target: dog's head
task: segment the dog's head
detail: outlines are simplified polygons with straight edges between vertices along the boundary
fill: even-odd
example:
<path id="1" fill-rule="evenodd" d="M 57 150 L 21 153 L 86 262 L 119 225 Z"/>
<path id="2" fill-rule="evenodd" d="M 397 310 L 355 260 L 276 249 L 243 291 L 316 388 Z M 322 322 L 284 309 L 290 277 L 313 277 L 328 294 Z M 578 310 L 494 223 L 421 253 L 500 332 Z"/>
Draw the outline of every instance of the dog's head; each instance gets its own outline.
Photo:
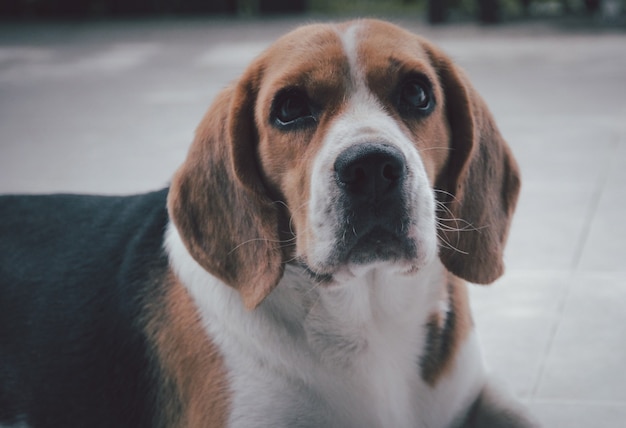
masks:
<path id="1" fill-rule="evenodd" d="M 281 279 L 285 263 L 297 263 L 319 282 L 332 283 L 374 266 L 385 266 L 407 275 L 418 271 L 438 256 L 449 271 L 471 282 L 490 283 L 503 273 L 502 253 L 520 186 L 518 167 L 484 103 L 463 74 L 440 50 L 421 38 L 388 23 L 366 20 L 337 25 L 313 25 L 300 28 L 280 39 L 253 62 L 238 82 L 221 92 L 203 119 L 187 158 L 172 182 L 169 199 L 169 213 L 186 247 L 201 266 L 241 292 L 247 307 L 256 307 Z"/>

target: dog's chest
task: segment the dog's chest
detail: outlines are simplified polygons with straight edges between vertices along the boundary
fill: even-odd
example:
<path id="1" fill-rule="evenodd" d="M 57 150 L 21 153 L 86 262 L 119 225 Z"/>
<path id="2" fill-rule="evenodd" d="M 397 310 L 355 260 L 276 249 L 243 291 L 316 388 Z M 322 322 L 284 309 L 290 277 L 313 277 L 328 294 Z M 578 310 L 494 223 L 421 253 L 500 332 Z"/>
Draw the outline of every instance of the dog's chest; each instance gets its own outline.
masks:
<path id="1" fill-rule="evenodd" d="M 419 427 L 419 404 L 416 397 L 428 387 L 420 377 L 419 359 L 425 340 L 425 315 L 431 310 L 434 301 L 432 290 L 427 287 L 420 288 L 408 283 L 390 284 L 386 287 L 347 287 L 332 293 L 308 293 L 303 300 L 300 290 L 278 290 L 258 312 L 230 331 L 211 328 L 225 355 L 230 374 L 232 401 L 231 427 L 255 426 L 324 427 Z M 253 340 L 242 346 L 242 342 L 233 340 L 245 330 Z M 291 314 L 284 308 L 292 308 Z"/>
<path id="2" fill-rule="evenodd" d="M 338 428 L 365 427 L 418 427 L 415 397 L 419 387 L 418 371 L 403 370 L 387 362 L 369 366 L 368 373 L 362 368 L 347 367 L 343 369 L 324 367 L 306 362 L 290 367 L 295 371 L 288 374 L 283 371 L 265 370 L 255 363 L 248 364 L 243 359 L 231 365 L 232 411 L 230 422 L 232 427 L 334 427 Z M 294 370 L 302 370 L 299 374 Z"/>
<path id="3" fill-rule="evenodd" d="M 419 377 L 419 358 L 417 343 L 400 346 L 392 341 L 378 341 L 382 338 L 333 336 L 327 341 L 332 344 L 332 350 L 324 350 L 319 343 L 313 344 L 311 348 L 289 349 L 293 344 L 287 343 L 275 353 L 262 359 L 243 354 L 229 363 L 233 390 L 233 426 L 245 426 L 254 419 L 259 426 L 320 427 L 415 427 L 417 419 L 415 398 L 419 390 L 424 388 L 424 383 Z M 237 424 L 243 414 L 249 422 Z"/>

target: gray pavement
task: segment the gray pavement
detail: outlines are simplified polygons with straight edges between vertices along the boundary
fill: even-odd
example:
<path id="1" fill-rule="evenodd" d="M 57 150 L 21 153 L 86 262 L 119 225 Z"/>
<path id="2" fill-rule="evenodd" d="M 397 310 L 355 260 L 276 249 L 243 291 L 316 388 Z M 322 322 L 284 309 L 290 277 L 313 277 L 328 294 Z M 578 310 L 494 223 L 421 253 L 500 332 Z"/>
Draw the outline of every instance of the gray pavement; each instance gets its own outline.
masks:
<path id="1" fill-rule="evenodd" d="M 433 39 L 463 66 L 492 109 L 523 170 L 524 186 L 507 253 L 508 273 L 493 286 L 472 288 L 475 319 L 484 345 L 485 358 L 492 371 L 527 402 L 547 427 L 623 427 L 626 419 L 626 250 L 626 57 L 626 34 L 607 32 L 567 32 L 541 23 L 485 28 L 467 24 L 432 29 L 416 21 L 403 24 Z M 0 25 L 0 192 L 75 192 L 130 193 L 164 187 L 184 157 L 194 129 L 216 92 L 241 72 L 249 60 L 273 39 L 299 23 L 296 19 L 264 21 L 197 20 Z"/>

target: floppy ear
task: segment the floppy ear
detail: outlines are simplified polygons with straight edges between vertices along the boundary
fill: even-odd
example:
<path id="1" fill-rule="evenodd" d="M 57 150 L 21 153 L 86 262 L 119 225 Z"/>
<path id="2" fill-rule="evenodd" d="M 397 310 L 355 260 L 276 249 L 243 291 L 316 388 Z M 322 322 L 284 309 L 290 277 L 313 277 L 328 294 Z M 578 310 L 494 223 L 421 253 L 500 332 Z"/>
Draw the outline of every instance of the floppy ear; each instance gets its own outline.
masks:
<path id="1" fill-rule="evenodd" d="M 279 281 L 283 273 L 283 261 L 278 234 L 278 210 L 269 198 L 260 177 L 256 152 L 257 135 L 254 114 L 254 107 L 260 75 L 251 69 L 236 86 L 228 88 L 219 95 L 200 123 L 186 160 L 174 177 L 168 198 L 169 214 L 189 252 L 202 267 L 239 291 L 247 308 L 255 308 L 266 297 Z"/>
<path id="2" fill-rule="evenodd" d="M 519 168 L 507 144 L 502 137 L 485 103 L 459 69 L 443 54 L 435 48 L 429 47 L 431 58 L 440 78 L 445 96 L 445 107 L 451 133 L 450 153 L 446 167 L 440 174 L 436 182 L 440 224 L 440 257 L 446 268 L 456 275 L 471 282 L 485 284 L 495 281 L 504 272 L 503 252 L 520 188 Z"/>

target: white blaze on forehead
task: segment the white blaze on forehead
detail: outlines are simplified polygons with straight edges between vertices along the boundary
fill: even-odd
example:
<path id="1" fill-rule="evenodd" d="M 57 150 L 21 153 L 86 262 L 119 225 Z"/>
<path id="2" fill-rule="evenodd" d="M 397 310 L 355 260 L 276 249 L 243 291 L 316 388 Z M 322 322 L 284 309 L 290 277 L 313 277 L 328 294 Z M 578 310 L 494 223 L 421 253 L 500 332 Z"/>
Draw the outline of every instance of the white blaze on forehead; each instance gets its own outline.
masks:
<path id="1" fill-rule="evenodd" d="M 345 122 L 349 124 L 348 128 L 353 132 L 357 130 L 366 128 L 371 129 L 371 121 L 374 117 L 381 116 L 386 116 L 384 109 L 380 102 L 370 89 L 367 83 L 366 74 L 366 59 L 359 57 L 359 48 L 363 40 L 361 36 L 366 29 L 364 22 L 355 22 L 345 29 L 337 31 L 339 37 L 348 63 L 350 80 L 346 91 L 347 107 L 342 117 L 338 122 Z"/>
<path id="2" fill-rule="evenodd" d="M 343 32 L 340 32 L 339 34 L 348 62 L 353 83 L 357 86 L 365 84 L 362 71 L 359 66 L 358 53 L 358 47 L 359 43 L 358 36 L 359 31 L 362 27 L 360 23 L 354 23 Z"/>
<path id="3" fill-rule="evenodd" d="M 359 47 L 361 40 L 360 36 L 365 29 L 364 24 L 360 22 L 352 23 L 347 29 L 338 33 L 348 62 L 350 73 L 350 86 L 348 89 L 350 92 L 351 106 L 362 106 L 366 105 L 380 107 L 378 102 L 369 89 L 366 80 L 365 71 L 365 67 L 359 55 Z"/>

